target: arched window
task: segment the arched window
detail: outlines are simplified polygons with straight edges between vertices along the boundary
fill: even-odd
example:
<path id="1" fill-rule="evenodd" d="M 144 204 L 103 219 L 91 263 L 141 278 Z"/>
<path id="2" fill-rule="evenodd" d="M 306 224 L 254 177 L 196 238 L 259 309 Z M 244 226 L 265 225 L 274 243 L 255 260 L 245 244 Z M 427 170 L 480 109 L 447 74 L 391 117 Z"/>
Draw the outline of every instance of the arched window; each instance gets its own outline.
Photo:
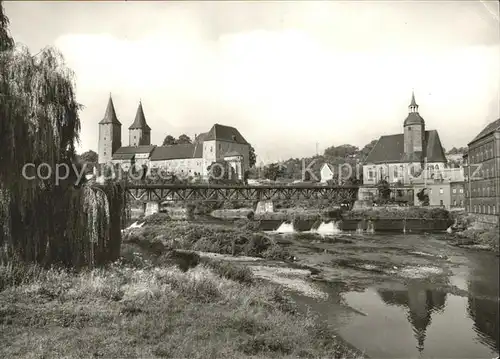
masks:
<path id="1" fill-rule="evenodd" d="M 435 170 L 439 170 L 439 166 L 437 163 L 434 167 Z"/>

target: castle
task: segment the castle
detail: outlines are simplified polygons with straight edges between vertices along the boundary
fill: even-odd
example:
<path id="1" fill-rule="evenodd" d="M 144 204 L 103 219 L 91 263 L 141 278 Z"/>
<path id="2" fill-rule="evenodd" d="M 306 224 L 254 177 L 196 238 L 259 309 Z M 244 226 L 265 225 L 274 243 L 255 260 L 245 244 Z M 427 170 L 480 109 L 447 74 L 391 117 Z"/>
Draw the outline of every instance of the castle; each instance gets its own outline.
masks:
<path id="1" fill-rule="evenodd" d="M 195 176 L 208 177 L 208 167 L 213 163 L 219 161 L 226 161 L 234 169 L 237 179 L 243 179 L 244 174 L 249 168 L 249 159 L 250 145 L 239 132 L 236 128 L 215 123 L 209 131 L 196 136 L 192 144 L 182 144 L 163 146 L 156 146 L 151 144 L 151 129 L 147 124 L 141 101 L 138 107 L 134 122 L 129 128 L 129 146 L 122 146 L 121 139 L 121 124 L 117 117 L 113 102 L 110 96 L 104 117 L 99 123 L 98 157 L 100 164 L 119 164 L 124 170 L 128 170 L 133 165 L 140 166 L 145 165 L 149 168 L 157 168 L 186 177 Z"/>

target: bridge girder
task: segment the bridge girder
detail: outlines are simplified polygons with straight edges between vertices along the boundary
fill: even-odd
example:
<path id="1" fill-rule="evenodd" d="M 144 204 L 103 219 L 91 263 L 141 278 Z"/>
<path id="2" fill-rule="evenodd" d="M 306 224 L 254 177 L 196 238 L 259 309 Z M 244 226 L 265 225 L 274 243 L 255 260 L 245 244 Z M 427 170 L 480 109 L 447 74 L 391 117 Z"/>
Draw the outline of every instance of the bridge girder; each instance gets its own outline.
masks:
<path id="1" fill-rule="evenodd" d="M 279 187 L 271 186 L 217 186 L 161 185 L 130 185 L 125 188 L 129 199 L 139 201 L 178 202 L 241 201 L 246 201 L 251 202 L 265 200 L 322 200 L 339 204 L 346 201 L 354 201 L 357 197 L 358 186 L 312 186 L 308 187 L 300 186 L 283 186 Z"/>

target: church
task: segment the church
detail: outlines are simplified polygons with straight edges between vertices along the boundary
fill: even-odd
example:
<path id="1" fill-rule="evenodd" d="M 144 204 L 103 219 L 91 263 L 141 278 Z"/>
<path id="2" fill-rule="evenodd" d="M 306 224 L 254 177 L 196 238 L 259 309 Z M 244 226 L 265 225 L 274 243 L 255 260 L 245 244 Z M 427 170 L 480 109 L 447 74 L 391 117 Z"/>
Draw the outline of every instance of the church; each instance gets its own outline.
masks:
<path id="1" fill-rule="evenodd" d="M 425 167 L 428 171 L 426 175 L 432 176 L 436 173 L 444 173 L 447 161 L 437 130 L 426 130 L 426 123 L 419 113 L 419 107 L 416 102 L 413 91 L 408 115 L 403 124 L 403 133 L 381 136 L 365 160 L 363 168 L 363 185 L 375 185 L 382 179 L 392 183 L 410 184 L 413 177 L 419 177 Z"/>
<path id="2" fill-rule="evenodd" d="M 196 136 L 192 144 L 182 144 L 163 146 L 156 146 L 151 144 L 151 129 L 147 123 L 141 101 L 139 104 L 134 121 L 129 128 L 129 146 L 122 146 L 121 137 L 122 131 L 121 124 L 117 117 L 113 101 L 110 95 L 104 117 L 99 123 L 98 157 L 100 164 L 120 164 L 124 170 L 128 170 L 133 165 L 140 166 L 145 165 L 149 168 L 157 168 L 184 177 L 192 177 L 199 176 L 203 178 L 208 178 L 208 166 L 217 161 L 226 161 L 231 165 L 238 179 L 243 179 L 245 171 L 249 170 L 249 159 L 250 145 L 236 128 L 219 124 L 214 124 L 209 131 Z"/>

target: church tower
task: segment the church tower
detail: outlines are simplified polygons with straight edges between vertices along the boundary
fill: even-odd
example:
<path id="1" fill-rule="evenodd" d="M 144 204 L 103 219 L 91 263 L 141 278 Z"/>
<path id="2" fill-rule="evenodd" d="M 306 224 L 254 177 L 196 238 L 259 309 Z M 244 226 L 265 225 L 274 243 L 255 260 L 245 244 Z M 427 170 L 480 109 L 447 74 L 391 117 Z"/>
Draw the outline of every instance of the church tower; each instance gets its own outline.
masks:
<path id="1" fill-rule="evenodd" d="M 419 162 L 423 161 L 425 141 L 425 122 L 418 112 L 418 106 L 415 100 L 414 92 L 412 90 L 412 96 L 408 115 L 404 122 L 404 149 L 405 157 L 408 161 L 415 162 Z"/>
<path id="2" fill-rule="evenodd" d="M 151 141 L 150 132 L 151 134 L 151 128 L 147 125 L 141 101 L 140 100 L 139 104 L 134 122 L 129 128 L 129 146 L 133 146 L 150 145 Z"/>
<path id="3" fill-rule="evenodd" d="M 121 124 L 117 118 L 111 94 L 110 95 L 104 118 L 99 123 L 98 157 L 99 163 L 102 164 L 111 162 L 113 153 L 121 147 Z"/>

